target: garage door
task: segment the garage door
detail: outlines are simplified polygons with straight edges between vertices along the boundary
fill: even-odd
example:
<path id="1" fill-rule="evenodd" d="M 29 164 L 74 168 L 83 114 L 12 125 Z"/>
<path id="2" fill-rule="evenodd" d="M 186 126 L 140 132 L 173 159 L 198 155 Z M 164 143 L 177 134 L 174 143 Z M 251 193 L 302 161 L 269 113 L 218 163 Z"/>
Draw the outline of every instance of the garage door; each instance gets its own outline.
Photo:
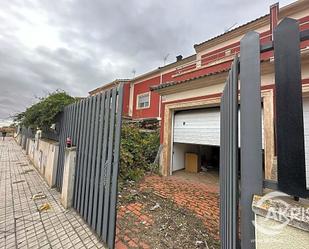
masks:
<path id="1" fill-rule="evenodd" d="M 176 113 L 174 117 L 174 131 L 173 136 L 174 142 L 179 143 L 196 144 L 205 145 L 220 146 L 220 108 L 208 108 L 206 109 L 202 109 L 181 111 Z M 262 146 L 264 149 L 264 142 L 263 122 L 262 125 Z M 263 121 L 263 115 L 262 118 Z"/>
<path id="2" fill-rule="evenodd" d="M 208 109 L 194 110 L 182 111 L 175 114 L 174 121 L 174 142 L 181 143 L 197 144 L 206 145 L 213 145 L 220 146 L 220 108 L 210 108 Z"/>
<path id="3" fill-rule="evenodd" d="M 306 169 L 306 175 L 307 185 L 307 189 L 309 189 L 309 98 L 305 98 L 303 103 L 304 121 L 304 131 L 305 147 L 305 151 Z"/>

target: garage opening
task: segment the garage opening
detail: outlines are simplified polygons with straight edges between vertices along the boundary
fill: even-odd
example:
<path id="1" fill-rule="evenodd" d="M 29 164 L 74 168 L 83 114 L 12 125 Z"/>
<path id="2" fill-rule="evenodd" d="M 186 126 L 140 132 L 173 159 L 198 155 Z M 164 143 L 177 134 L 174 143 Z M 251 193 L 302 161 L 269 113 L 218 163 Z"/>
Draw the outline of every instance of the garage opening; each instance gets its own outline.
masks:
<path id="1" fill-rule="evenodd" d="M 219 160 L 220 138 L 220 107 L 212 107 L 210 108 L 194 109 L 175 112 L 173 126 L 173 138 L 172 159 L 170 171 L 170 175 L 181 170 L 189 172 L 192 172 L 191 168 L 195 166 L 195 171 L 200 172 L 211 172 L 216 171 L 219 175 Z M 264 126 L 262 121 L 262 148 L 264 149 Z M 262 119 L 263 121 L 263 106 L 262 108 Z M 197 161 L 197 165 L 193 163 Z M 191 164 L 188 164 L 188 159 Z"/>
<path id="2" fill-rule="evenodd" d="M 173 168 L 171 174 L 174 175 L 180 176 L 183 178 L 187 178 L 187 180 L 197 180 L 198 182 L 205 183 L 218 184 L 219 176 L 219 146 L 212 146 L 192 144 L 174 143 L 173 162 Z"/>
<path id="3" fill-rule="evenodd" d="M 219 179 L 219 167 L 220 133 L 220 109 L 217 107 L 213 108 L 208 108 L 192 110 L 179 111 L 175 113 L 173 127 L 173 145 L 171 169 L 171 175 L 179 174 L 190 177 L 197 177 L 199 181 L 205 181 L 214 183 L 218 183 Z M 192 173 L 199 173 L 198 175 L 192 176 Z"/>

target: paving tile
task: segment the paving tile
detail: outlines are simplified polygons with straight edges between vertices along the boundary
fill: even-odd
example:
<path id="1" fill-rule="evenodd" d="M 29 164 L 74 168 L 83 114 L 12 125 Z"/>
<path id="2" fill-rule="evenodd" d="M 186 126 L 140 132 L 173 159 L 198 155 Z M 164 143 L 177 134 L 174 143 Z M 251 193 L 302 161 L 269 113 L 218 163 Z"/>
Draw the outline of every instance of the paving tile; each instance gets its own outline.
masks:
<path id="1" fill-rule="evenodd" d="M 50 189 L 44 180 L 29 162 L 25 154 L 12 138 L 5 141 L 0 141 L 0 230 L 5 232 L 5 236 L 0 233 L 0 248 L 41 248 L 46 249 L 53 248 L 90 248 L 104 248 L 103 244 L 97 241 L 96 237 L 92 232 L 88 226 L 74 210 L 65 210 L 60 203 L 60 194 L 54 189 Z M 39 213 L 38 207 L 47 201 L 51 205 L 52 209 Z M 46 199 L 38 200 L 32 200 L 32 195 L 41 192 L 46 195 Z M 86 239 L 87 245 L 81 240 Z"/>

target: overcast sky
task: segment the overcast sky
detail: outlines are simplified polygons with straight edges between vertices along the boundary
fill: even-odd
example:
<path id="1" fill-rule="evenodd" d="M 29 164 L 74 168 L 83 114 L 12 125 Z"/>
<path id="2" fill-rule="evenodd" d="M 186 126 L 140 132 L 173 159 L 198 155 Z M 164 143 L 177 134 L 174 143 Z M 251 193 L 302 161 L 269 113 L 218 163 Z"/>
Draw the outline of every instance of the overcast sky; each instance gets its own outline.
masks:
<path id="1" fill-rule="evenodd" d="M 269 12 L 269 5 L 277 1 L 267 0 L 252 1 L 248 0 L 150 0 L 59 0 L 55 1 L 47 0 L 0 0 L 0 82 L 1 86 L 0 101 L 0 124 L 12 114 L 22 111 L 39 97 L 43 96 L 57 89 L 62 89 L 75 96 L 86 96 L 88 91 L 117 78 L 131 78 L 133 68 L 138 75 L 161 66 L 165 55 L 169 53 L 168 62 L 173 62 L 176 55 L 181 54 L 187 56 L 194 53 L 193 45 L 219 34 L 234 24 L 240 25 Z M 291 0 L 282 0 L 280 7 L 292 2 Z"/>

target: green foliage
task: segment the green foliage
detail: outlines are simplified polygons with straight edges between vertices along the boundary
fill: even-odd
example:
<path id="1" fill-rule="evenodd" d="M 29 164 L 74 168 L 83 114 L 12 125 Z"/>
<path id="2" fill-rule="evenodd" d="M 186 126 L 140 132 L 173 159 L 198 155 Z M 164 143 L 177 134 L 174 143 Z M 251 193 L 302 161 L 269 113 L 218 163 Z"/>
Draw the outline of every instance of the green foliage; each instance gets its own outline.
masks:
<path id="1" fill-rule="evenodd" d="M 57 115 L 62 111 L 65 106 L 75 102 L 76 100 L 63 91 L 56 91 L 51 93 L 47 96 L 39 99 L 41 100 L 38 103 L 34 104 L 28 108 L 23 112 L 16 115 L 14 121 L 17 122 L 26 127 L 29 127 L 34 129 L 38 128 L 49 127 L 54 123 L 55 123 Z"/>
<path id="2" fill-rule="evenodd" d="M 153 160 L 154 161 L 160 144 L 159 133 L 158 131 L 146 132 L 140 129 L 138 125 L 128 124 L 124 123 L 122 127 L 121 152 L 120 150 L 120 178 L 124 180 L 138 180 L 143 176 L 146 171 L 154 170 Z"/>

